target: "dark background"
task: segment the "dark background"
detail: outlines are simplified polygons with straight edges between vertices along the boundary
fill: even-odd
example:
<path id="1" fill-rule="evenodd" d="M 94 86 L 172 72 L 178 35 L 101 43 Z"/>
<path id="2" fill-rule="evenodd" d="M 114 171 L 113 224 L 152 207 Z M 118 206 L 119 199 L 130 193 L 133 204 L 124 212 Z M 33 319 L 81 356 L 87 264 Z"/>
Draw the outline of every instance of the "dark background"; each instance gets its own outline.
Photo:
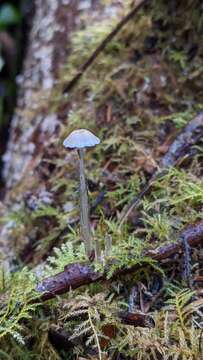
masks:
<path id="1" fill-rule="evenodd" d="M 23 63 L 24 54 L 26 50 L 27 37 L 31 20 L 31 15 L 34 9 L 33 6 L 33 2 L 28 0 L 15 0 L 11 1 L 0 1 L 0 189 L 3 185 L 2 174 L 2 156 L 5 150 L 9 134 L 9 128 L 16 102 L 16 76 L 20 73 Z"/>

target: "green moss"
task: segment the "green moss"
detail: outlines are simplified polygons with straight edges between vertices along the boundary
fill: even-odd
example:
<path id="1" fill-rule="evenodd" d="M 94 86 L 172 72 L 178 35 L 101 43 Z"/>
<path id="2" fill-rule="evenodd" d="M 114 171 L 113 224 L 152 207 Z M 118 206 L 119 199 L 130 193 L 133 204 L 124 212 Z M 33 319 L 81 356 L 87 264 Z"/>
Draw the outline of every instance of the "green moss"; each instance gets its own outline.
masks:
<path id="1" fill-rule="evenodd" d="M 146 248 L 154 249 L 177 240 L 178 234 L 184 227 L 202 218 L 201 205 L 203 200 L 202 183 L 200 176 L 201 146 L 196 145 L 194 155 L 175 169 L 171 169 L 154 183 L 148 195 L 141 201 L 139 209 L 131 214 L 128 222 L 122 229 L 118 229 L 119 216 L 124 206 L 131 202 L 158 167 L 162 153 L 160 148 L 168 145 L 175 136 L 201 108 L 202 98 L 202 18 L 199 1 L 167 2 L 160 0 L 149 5 L 119 33 L 96 60 L 66 99 L 61 96 L 61 89 L 72 77 L 118 20 L 119 15 L 113 19 L 100 19 L 88 27 L 89 18 L 83 18 L 84 29 L 72 35 L 73 51 L 61 74 L 59 87 L 53 91 L 50 107 L 54 111 L 67 108 L 67 118 L 61 128 L 60 141 L 52 141 L 48 150 L 53 150 L 42 158 L 43 167 L 47 166 L 47 172 L 41 176 L 40 167 L 36 168 L 36 180 L 30 191 L 37 197 L 42 178 L 52 196 L 52 204 L 39 203 L 32 211 L 25 199 L 18 211 L 10 214 L 9 219 L 15 223 L 12 233 L 17 251 L 30 236 L 34 254 L 32 266 L 48 256 L 42 276 L 48 276 L 63 270 L 65 265 L 84 260 L 84 248 L 80 241 L 79 228 L 73 224 L 78 218 L 78 172 L 77 155 L 64 151 L 62 141 L 69 132 L 76 128 L 85 127 L 96 133 L 102 140 L 101 145 L 85 153 L 86 171 L 90 187 L 89 194 L 91 203 L 96 199 L 102 188 L 106 189 L 105 199 L 93 214 L 94 234 L 102 249 L 102 262 L 95 264 L 96 269 L 103 270 L 108 263 L 108 279 L 120 268 L 139 264 L 142 268 L 130 277 L 105 284 L 71 292 L 41 307 L 28 304 L 34 294 L 35 280 L 26 282 L 32 276 L 32 270 L 23 270 L 7 281 L 6 289 L 3 275 L 1 281 L 3 301 L 0 310 L 4 324 L 0 331 L 7 331 L 2 342 L 0 357 L 16 359 L 39 359 L 52 359 L 67 358 L 70 354 L 87 357 L 89 348 L 103 356 L 105 351 L 112 356 L 117 352 L 139 359 L 157 359 L 164 356 L 169 359 L 200 359 L 199 343 L 200 339 L 200 300 L 193 299 L 193 293 L 181 287 L 169 295 L 165 284 L 159 310 L 152 311 L 157 323 L 154 329 L 133 328 L 119 323 L 116 312 L 127 307 L 130 286 L 140 283 L 149 288 L 149 279 L 155 275 L 163 277 L 156 263 L 143 255 Z M 53 324 L 57 328 L 64 328 L 77 340 L 70 351 L 59 356 L 48 340 L 48 330 Z M 103 338 L 102 327 L 108 323 L 116 325 L 117 331 L 114 337 L 109 339 L 105 350 L 98 347 L 98 339 Z M 32 327 L 34 342 L 29 351 L 25 341 Z M 107 255 L 105 251 L 105 235 L 112 236 L 112 245 Z M 171 281 L 171 268 L 166 266 L 164 272 L 164 281 Z M 29 185 L 26 180 L 15 193 L 26 192 Z M 79 316 L 74 321 L 70 321 L 71 313 Z M 86 315 L 84 322 L 79 315 Z M 71 211 L 65 209 L 68 202 Z M 130 3 L 124 2 L 126 10 Z"/>

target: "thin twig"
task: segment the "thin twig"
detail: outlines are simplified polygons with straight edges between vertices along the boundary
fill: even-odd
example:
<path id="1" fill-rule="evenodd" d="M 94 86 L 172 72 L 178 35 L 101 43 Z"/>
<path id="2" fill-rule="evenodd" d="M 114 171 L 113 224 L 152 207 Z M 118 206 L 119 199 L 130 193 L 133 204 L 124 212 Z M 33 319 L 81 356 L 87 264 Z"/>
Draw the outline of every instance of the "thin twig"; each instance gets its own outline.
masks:
<path id="1" fill-rule="evenodd" d="M 42 282 L 38 284 L 36 290 L 43 293 L 42 296 L 42 300 L 47 300 L 53 298 L 57 295 L 67 292 L 71 289 L 75 289 L 81 286 L 86 285 L 100 281 L 106 281 L 108 272 L 108 265 L 103 273 L 95 271 L 91 266 L 87 264 L 76 263 L 68 265 L 64 269 L 64 271 L 53 276 L 46 278 Z M 189 226 L 182 231 L 179 236 L 179 240 L 175 243 L 170 244 L 157 249 L 158 250 L 150 250 L 146 251 L 143 255 L 148 257 L 154 260 L 161 261 L 170 257 L 183 251 L 183 238 L 188 242 L 189 246 L 194 247 L 203 242 L 203 220 L 197 223 Z M 126 275 L 134 272 L 138 270 L 138 265 L 135 265 L 130 268 L 121 268 L 116 271 L 111 279 L 114 279 L 122 275 Z"/>
<path id="2" fill-rule="evenodd" d="M 118 229 L 119 231 L 129 216 L 131 212 L 134 208 L 137 208 L 143 198 L 149 191 L 154 182 L 157 178 L 158 177 L 158 173 L 156 171 L 155 176 L 154 174 L 148 183 L 147 183 L 139 193 L 132 201 L 130 204 L 125 207 L 121 213 L 118 226 Z"/>
<path id="3" fill-rule="evenodd" d="M 75 76 L 72 78 L 64 88 L 63 93 L 66 94 L 76 85 L 78 81 L 84 73 L 91 65 L 102 51 L 104 50 L 107 45 L 115 36 L 135 15 L 138 11 L 147 1 L 148 0 L 138 0 L 134 7 L 133 8 L 116 26 L 99 45 L 96 49 L 90 56 L 82 65 Z"/>
<path id="4" fill-rule="evenodd" d="M 159 177 L 163 175 L 165 171 L 169 168 L 176 165 L 179 159 L 185 155 L 190 147 L 199 141 L 203 136 L 203 111 L 196 116 L 196 117 L 192 119 L 171 144 L 167 152 L 163 157 L 161 161 L 159 170 L 155 172 L 151 179 L 149 181 L 143 188 L 141 191 L 132 201 L 127 207 L 125 207 L 121 213 L 119 221 L 119 230 L 124 223 L 127 219 L 132 210 L 140 205 L 140 202 L 143 198 L 149 191 L 154 183 Z"/>

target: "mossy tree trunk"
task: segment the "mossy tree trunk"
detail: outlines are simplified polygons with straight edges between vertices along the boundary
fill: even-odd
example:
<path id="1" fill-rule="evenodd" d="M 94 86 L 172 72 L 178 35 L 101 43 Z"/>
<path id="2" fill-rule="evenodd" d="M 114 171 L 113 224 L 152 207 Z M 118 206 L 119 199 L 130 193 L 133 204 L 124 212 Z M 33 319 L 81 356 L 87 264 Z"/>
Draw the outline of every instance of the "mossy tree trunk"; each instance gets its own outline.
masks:
<path id="1" fill-rule="evenodd" d="M 29 196 L 32 187 L 38 187 L 38 194 L 40 188 L 46 191 L 45 181 L 37 179 L 36 169 L 50 145 L 56 138 L 63 120 L 68 115 L 64 112 L 59 112 L 49 106 L 52 101 L 55 87 L 58 86 L 58 80 L 61 72 L 65 64 L 68 60 L 68 55 L 70 51 L 70 35 L 74 29 L 80 28 L 81 22 L 81 18 L 84 12 L 93 12 L 97 7 L 97 1 L 63 0 L 35 0 L 35 11 L 33 15 L 32 24 L 28 40 L 27 50 L 22 73 L 17 77 L 18 89 L 18 97 L 16 110 L 11 123 L 10 136 L 6 152 L 4 155 L 4 165 L 3 174 L 5 182 L 5 195 L 4 204 L 1 205 L 1 213 L 3 217 L 7 210 L 11 211 L 15 211 L 21 208 L 26 196 Z M 0 248 L 1 258 L 7 261 L 9 257 L 13 258 L 11 235 L 12 231 L 12 223 L 1 228 L 1 233 Z M 21 243 L 22 248 L 26 245 Z"/>
<path id="2" fill-rule="evenodd" d="M 28 42 L 27 54 L 24 63 L 24 68 L 22 74 L 18 76 L 17 80 L 19 85 L 17 109 L 12 121 L 10 139 L 8 145 L 7 151 L 4 157 L 4 176 L 6 183 L 8 189 L 12 188 L 17 182 L 21 181 L 24 175 L 26 174 L 30 164 L 35 159 L 46 144 L 46 142 L 54 133 L 59 123 L 57 114 L 46 115 L 49 111 L 46 106 L 47 102 L 56 83 L 60 71 L 67 59 L 69 48 L 69 35 L 76 25 L 78 13 L 79 0 L 73 0 L 69 1 L 57 0 L 51 1 L 45 0 L 35 0 L 35 12 L 32 26 Z"/>

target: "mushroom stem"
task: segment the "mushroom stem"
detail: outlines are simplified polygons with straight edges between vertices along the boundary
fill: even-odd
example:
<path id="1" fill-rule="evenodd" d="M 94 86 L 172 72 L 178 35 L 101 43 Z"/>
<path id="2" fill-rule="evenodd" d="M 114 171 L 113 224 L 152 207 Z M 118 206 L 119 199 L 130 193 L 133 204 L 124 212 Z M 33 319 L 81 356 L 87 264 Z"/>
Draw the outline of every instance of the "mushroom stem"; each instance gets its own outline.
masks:
<path id="1" fill-rule="evenodd" d="M 85 178 L 84 163 L 84 149 L 80 149 L 78 150 L 80 165 L 80 219 L 81 233 L 85 246 L 86 253 L 88 257 L 90 257 L 92 250 L 92 239 L 90 226 L 89 215 L 88 195 L 87 191 L 87 187 Z"/>

